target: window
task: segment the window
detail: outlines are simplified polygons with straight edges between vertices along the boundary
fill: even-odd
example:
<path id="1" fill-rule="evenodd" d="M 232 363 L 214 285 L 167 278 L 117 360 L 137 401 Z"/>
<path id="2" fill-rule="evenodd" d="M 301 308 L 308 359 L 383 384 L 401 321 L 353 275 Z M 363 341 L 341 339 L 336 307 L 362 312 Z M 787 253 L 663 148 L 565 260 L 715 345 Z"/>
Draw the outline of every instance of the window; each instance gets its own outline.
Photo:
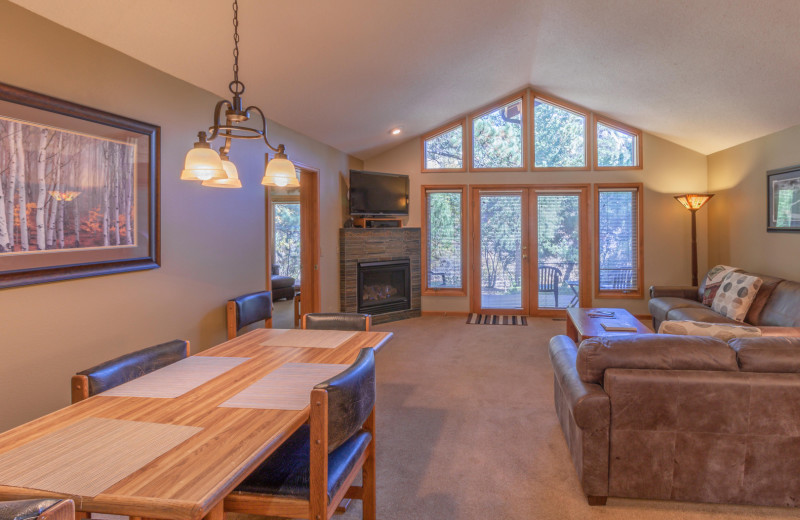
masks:
<path id="1" fill-rule="evenodd" d="M 301 266 L 301 237 L 299 196 L 275 196 L 272 202 L 272 256 L 272 264 L 277 267 L 277 274 L 294 278 L 300 284 Z"/>
<path id="2" fill-rule="evenodd" d="M 423 210 L 423 294 L 434 294 L 466 295 L 465 284 L 466 273 L 465 240 L 466 186 L 422 186 Z"/>
<path id="3" fill-rule="evenodd" d="M 596 145 L 595 156 L 595 169 L 642 169 L 641 152 L 641 131 L 618 122 L 595 116 L 595 141 Z"/>
<path id="4" fill-rule="evenodd" d="M 596 227 L 596 263 L 597 281 L 595 295 L 599 297 L 643 297 L 642 214 L 642 184 L 595 184 Z"/>
<path id="5" fill-rule="evenodd" d="M 526 97 L 522 95 L 505 100 L 500 103 L 471 117 L 472 149 L 471 170 L 487 170 L 522 171 L 526 169 L 525 152 L 525 123 L 523 118 L 526 107 Z"/>
<path id="6" fill-rule="evenodd" d="M 448 125 L 422 136 L 422 151 L 423 163 L 422 172 L 449 171 L 465 171 L 465 152 L 463 138 L 465 124 L 463 120 L 457 123 Z"/>
<path id="7" fill-rule="evenodd" d="M 588 122 L 588 113 L 577 108 L 536 94 L 533 103 L 533 141 L 533 169 L 588 169 L 588 148 L 587 144 Z"/>

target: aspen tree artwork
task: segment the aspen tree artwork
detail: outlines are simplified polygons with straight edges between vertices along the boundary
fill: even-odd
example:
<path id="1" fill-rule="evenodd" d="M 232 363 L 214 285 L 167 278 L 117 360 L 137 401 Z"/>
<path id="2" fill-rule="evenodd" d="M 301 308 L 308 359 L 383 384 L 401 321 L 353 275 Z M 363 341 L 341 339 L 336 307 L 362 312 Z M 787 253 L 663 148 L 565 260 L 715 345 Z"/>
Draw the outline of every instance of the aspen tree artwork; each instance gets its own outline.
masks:
<path id="1" fill-rule="evenodd" d="M 160 127 L 0 83 L 0 288 L 156 268 L 159 264 L 158 213 L 159 195 L 158 168 Z"/>
<path id="2" fill-rule="evenodd" d="M 123 247 L 135 245 L 135 142 L 117 142 L 0 116 L 0 255 L 21 252 L 62 250 L 68 248 Z"/>

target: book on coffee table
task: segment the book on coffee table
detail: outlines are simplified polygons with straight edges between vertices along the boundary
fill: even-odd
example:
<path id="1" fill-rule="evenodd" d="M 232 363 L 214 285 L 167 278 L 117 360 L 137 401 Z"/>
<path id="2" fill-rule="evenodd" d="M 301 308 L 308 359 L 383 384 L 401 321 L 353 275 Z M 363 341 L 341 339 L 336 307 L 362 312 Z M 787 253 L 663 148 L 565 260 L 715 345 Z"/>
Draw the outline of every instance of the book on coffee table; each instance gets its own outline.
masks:
<path id="1" fill-rule="evenodd" d="M 613 319 L 601 321 L 601 325 L 606 331 L 610 331 L 633 332 L 637 332 L 637 327 L 632 325 L 627 324 L 621 320 Z"/>

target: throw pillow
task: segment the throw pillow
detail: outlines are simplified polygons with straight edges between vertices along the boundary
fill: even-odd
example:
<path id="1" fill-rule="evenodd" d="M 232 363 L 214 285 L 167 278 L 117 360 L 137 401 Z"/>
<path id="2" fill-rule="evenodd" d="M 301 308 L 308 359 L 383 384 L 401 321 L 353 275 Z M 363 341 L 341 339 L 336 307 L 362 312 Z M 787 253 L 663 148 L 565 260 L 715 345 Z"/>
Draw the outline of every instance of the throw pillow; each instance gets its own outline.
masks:
<path id="1" fill-rule="evenodd" d="M 756 327 L 717 323 L 712 323 L 693 321 L 682 321 L 674 320 L 662 322 L 657 333 L 661 334 L 686 335 L 699 336 L 707 336 L 716 338 L 725 341 L 735 338 L 748 337 L 760 337 L 762 334 L 760 329 Z"/>
<path id="2" fill-rule="evenodd" d="M 724 277 L 731 272 L 738 271 L 741 269 L 723 265 L 718 265 L 709 270 L 705 278 L 704 290 L 702 299 L 702 303 L 707 306 L 711 306 Z"/>
<path id="3" fill-rule="evenodd" d="M 743 321 L 751 304 L 755 297 L 762 283 L 762 279 L 735 272 L 730 272 L 724 278 L 711 306 L 713 310 L 727 317 L 736 321 Z"/>

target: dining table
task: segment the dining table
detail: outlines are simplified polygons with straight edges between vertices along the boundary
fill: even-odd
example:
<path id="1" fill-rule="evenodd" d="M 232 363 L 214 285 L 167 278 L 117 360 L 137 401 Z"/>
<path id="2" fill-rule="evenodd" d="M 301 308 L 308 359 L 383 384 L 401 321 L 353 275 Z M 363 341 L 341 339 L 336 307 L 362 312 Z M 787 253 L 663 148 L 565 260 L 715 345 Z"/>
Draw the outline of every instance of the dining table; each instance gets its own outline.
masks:
<path id="1" fill-rule="evenodd" d="M 354 332 L 307 330 L 256 329 L 125 384 L 53 412 L 0 434 L 0 500 L 49 497 L 74 499 L 77 511 L 169 520 L 222 520 L 224 498 L 309 418 L 308 400 L 312 387 L 353 363 L 362 348 L 379 349 L 392 338 L 392 332 Z"/>

